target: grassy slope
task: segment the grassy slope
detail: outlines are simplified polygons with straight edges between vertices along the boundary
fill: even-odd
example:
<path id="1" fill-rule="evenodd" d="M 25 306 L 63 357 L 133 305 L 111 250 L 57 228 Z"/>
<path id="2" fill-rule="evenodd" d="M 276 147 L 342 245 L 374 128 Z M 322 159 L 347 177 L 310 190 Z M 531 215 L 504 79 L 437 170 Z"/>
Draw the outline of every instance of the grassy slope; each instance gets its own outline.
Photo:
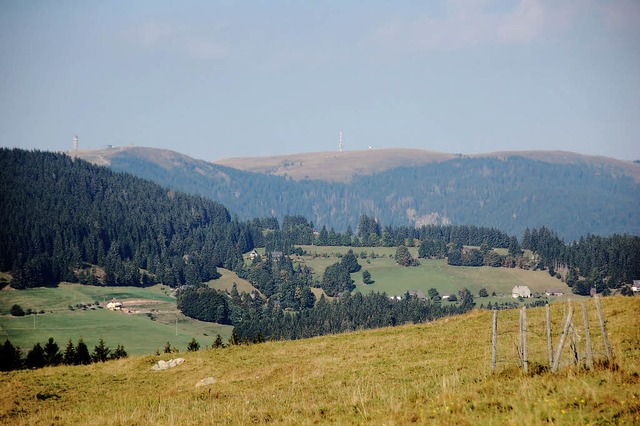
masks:
<path id="1" fill-rule="evenodd" d="M 227 339 L 231 332 L 231 327 L 197 321 L 186 317 L 176 310 L 175 300 L 166 287 L 160 285 L 148 288 L 120 287 L 100 287 L 69 284 L 62 284 L 57 288 L 40 288 L 17 291 L 5 290 L 0 293 L 0 341 L 8 340 L 28 351 L 37 341 L 43 344 L 52 336 L 61 347 L 71 338 L 75 343 L 81 336 L 91 349 L 101 337 L 112 348 L 121 343 L 129 354 L 148 354 L 163 348 L 167 341 L 184 351 L 188 343 L 194 336 L 203 346 L 211 345 L 217 333 Z M 103 304 L 115 298 L 139 313 L 132 314 L 109 311 L 105 309 L 87 310 L 69 310 L 67 305 L 88 304 L 99 301 Z M 25 309 L 30 308 L 36 311 L 44 310 L 46 314 L 21 317 L 14 317 L 7 315 L 12 304 L 19 304 Z M 151 320 L 146 314 L 151 308 L 155 321 Z"/>
<path id="2" fill-rule="evenodd" d="M 517 311 L 500 311 L 498 369 L 496 376 L 489 373 L 491 312 L 477 310 L 465 316 L 443 319 L 429 324 L 413 325 L 322 337 L 299 341 L 277 342 L 184 354 L 185 363 L 169 371 L 153 373 L 149 369 L 160 357 L 138 357 L 92 366 L 51 368 L 2 374 L 0 385 L 0 422 L 7 424 L 246 424 L 250 423 L 323 424 L 537 424 L 549 422 L 556 424 L 628 424 L 640 422 L 639 386 L 640 332 L 635 321 L 636 312 L 640 309 L 640 298 L 615 298 L 603 300 L 611 340 L 619 371 L 599 369 L 592 373 L 570 367 L 568 347 L 563 354 L 562 370 L 556 376 L 545 372 L 526 376 L 518 369 L 513 348 L 517 338 Z M 544 309 L 528 311 L 530 360 L 534 363 L 545 363 Z M 596 356 L 602 357 L 602 343 L 593 305 L 590 301 L 590 318 Z M 566 305 L 552 305 L 555 332 L 559 330 Z M 204 377 L 214 377 L 216 384 L 196 389 L 195 384 Z M 582 337 L 582 315 L 576 315 L 575 324 Z M 584 339 L 579 339 L 578 350 L 583 351 Z"/>
<path id="3" fill-rule="evenodd" d="M 366 286 L 362 284 L 362 272 L 352 274 L 352 278 L 356 282 L 358 291 L 367 292 L 371 291 L 384 292 L 390 295 L 401 295 L 410 290 L 421 289 L 426 293 L 431 287 L 435 288 L 441 293 L 455 293 L 466 286 L 475 296 L 482 287 L 486 288 L 489 293 L 505 294 L 509 298 L 514 285 L 527 285 L 534 292 L 543 292 L 549 288 L 564 288 L 568 295 L 571 291 L 564 283 L 552 277 L 545 271 L 528 271 L 515 268 L 465 267 L 454 267 L 447 265 L 446 260 L 428 260 L 420 259 L 421 266 L 407 268 L 397 265 L 393 257 L 397 248 L 374 247 L 370 248 L 355 247 L 353 252 L 358 256 L 363 250 L 369 255 L 372 251 L 381 257 L 373 259 L 357 259 L 360 265 L 371 273 L 374 284 Z M 302 246 L 310 255 L 302 257 L 304 264 L 313 268 L 316 280 L 321 280 L 325 267 L 340 260 L 335 254 L 340 253 L 345 254 L 349 247 L 328 247 Z M 409 248 L 413 256 L 417 257 L 418 248 Z M 326 257 L 319 256 L 314 258 L 314 254 L 330 256 Z"/>
<path id="4" fill-rule="evenodd" d="M 218 272 L 222 275 L 218 279 L 209 281 L 208 284 L 209 286 L 218 290 L 226 291 L 231 292 L 234 282 L 237 286 L 237 290 L 241 293 L 244 292 L 249 293 L 255 289 L 252 284 L 248 281 L 239 277 L 235 272 L 220 268 L 218 268 Z"/>

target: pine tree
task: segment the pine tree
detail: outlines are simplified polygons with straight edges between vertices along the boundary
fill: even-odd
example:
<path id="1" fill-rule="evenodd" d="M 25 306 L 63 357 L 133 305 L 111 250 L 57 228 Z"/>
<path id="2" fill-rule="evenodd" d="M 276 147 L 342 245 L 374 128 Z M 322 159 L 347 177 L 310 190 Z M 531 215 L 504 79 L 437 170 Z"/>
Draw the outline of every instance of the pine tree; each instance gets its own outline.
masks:
<path id="1" fill-rule="evenodd" d="M 74 365 L 87 365 L 91 363 L 91 357 L 87 346 L 81 337 L 79 339 L 75 351 L 75 356 Z"/>
<path id="2" fill-rule="evenodd" d="M 22 366 L 21 352 L 19 347 L 14 347 L 12 343 L 7 339 L 3 345 L 0 345 L 0 371 L 10 371 L 18 369 Z"/>
<path id="3" fill-rule="evenodd" d="M 193 339 L 188 343 L 187 350 L 189 352 L 195 352 L 199 350 L 200 349 L 200 345 L 196 340 L 195 338 L 191 338 Z"/>
<path id="4" fill-rule="evenodd" d="M 236 333 L 236 329 L 234 326 L 234 328 L 231 335 L 229 339 L 229 345 L 233 346 L 234 345 L 238 345 L 241 343 L 238 334 Z"/>
<path id="5" fill-rule="evenodd" d="M 112 353 L 110 356 L 110 359 L 115 360 L 122 358 L 126 358 L 128 355 L 123 346 L 119 344 L 118 344 L 116 348 Z"/>
<path id="6" fill-rule="evenodd" d="M 32 349 L 27 355 L 25 362 L 26 368 L 43 368 L 46 364 L 45 355 L 44 350 L 40 343 L 36 343 Z"/>
<path id="7" fill-rule="evenodd" d="M 349 273 L 351 273 L 358 272 L 361 268 L 361 266 L 359 265 L 356 257 L 352 250 L 350 249 L 347 253 L 341 260 L 342 265 L 347 269 Z"/>
<path id="8" fill-rule="evenodd" d="M 58 365 L 62 362 L 63 358 L 63 354 L 60 352 L 59 347 L 52 337 L 50 337 L 44 347 L 44 351 L 45 361 L 47 366 L 54 366 Z"/>
<path id="9" fill-rule="evenodd" d="M 98 344 L 94 348 L 91 358 L 92 358 L 93 362 L 106 362 L 109 358 L 111 350 L 105 344 L 104 340 L 100 337 Z"/>
<path id="10" fill-rule="evenodd" d="M 63 355 L 63 363 L 67 365 L 73 365 L 75 362 L 76 356 L 76 352 L 73 343 L 71 339 L 69 339 Z"/>
<path id="11" fill-rule="evenodd" d="M 213 344 L 213 348 L 222 348 L 224 347 L 224 343 L 223 342 L 220 334 L 217 334 L 216 338 Z"/>

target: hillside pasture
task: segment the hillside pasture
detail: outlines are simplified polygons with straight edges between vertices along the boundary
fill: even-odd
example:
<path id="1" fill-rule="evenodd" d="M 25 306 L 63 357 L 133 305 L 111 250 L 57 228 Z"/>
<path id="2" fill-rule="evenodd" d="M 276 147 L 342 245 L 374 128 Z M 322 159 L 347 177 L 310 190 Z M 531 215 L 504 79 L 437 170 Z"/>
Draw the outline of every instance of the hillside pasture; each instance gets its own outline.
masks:
<path id="1" fill-rule="evenodd" d="M 456 293 L 463 288 L 469 289 L 476 296 L 481 288 L 486 288 L 489 294 L 495 293 L 511 298 L 511 289 L 517 285 L 527 285 L 533 292 L 544 293 L 545 289 L 556 288 L 565 290 L 565 294 L 571 294 L 570 288 L 561 281 L 551 276 L 545 271 L 531 271 L 514 268 L 475 267 L 451 266 L 443 259 L 420 259 L 420 267 L 403 267 L 394 262 L 396 247 L 331 247 L 301 246 L 308 254 L 302 258 L 305 264 L 313 269 L 315 279 L 320 282 L 327 266 L 340 261 L 340 255 L 346 254 L 349 249 L 353 250 L 362 269 L 358 272 L 351 275 L 357 286 L 356 291 L 367 292 L 371 291 L 384 292 L 390 295 L 402 295 L 407 291 L 420 289 L 426 293 L 431 288 L 437 289 L 440 294 Z M 362 270 L 368 270 L 375 282 L 370 285 L 363 285 L 362 280 Z M 409 250 L 413 256 L 417 258 L 418 248 L 410 246 Z M 368 254 L 366 259 L 359 258 L 362 251 Z M 372 258 L 370 253 L 375 253 L 378 257 Z"/>
<path id="2" fill-rule="evenodd" d="M 75 344 L 81 336 L 91 349 L 102 337 L 108 346 L 114 348 L 118 344 L 122 344 L 129 354 L 142 355 L 162 350 L 167 341 L 183 352 L 191 338 L 196 338 L 202 346 L 211 345 L 217 334 L 221 334 L 225 340 L 230 336 L 232 327 L 198 321 L 184 316 L 176 308 L 175 300 L 169 288 L 159 285 L 147 288 L 125 287 L 98 287 L 64 283 L 55 288 L 42 288 L 19 290 L 3 290 L 0 295 L 0 341 L 8 340 L 28 351 L 37 341 L 43 344 L 52 336 L 62 348 L 70 338 Z M 45 311 L 41 314 L 13 318 L 8 313 L 12 304 L 18 304 L 25 309 L 31 308 L 35 312 Z M 113 297 L 124 304 L 122 311 L 109 311 L 104 307 Z M 92 304 L 99 300 L 101 308 Z M 76 305 L 88 305 L 83 309 Z"/>
<path id="3" fill-rule="evenodd" d="M 212 288 L 223 291 L 231 292 L 234 283 L 236 284 L 238 292 L 243 293 L 251 293 L 255 288 L 250 282 L 238 276 L 235 272 L 222 268 L 217 268 L 221 276 L 217 279 L 208 281 L 207 285 Z"/>

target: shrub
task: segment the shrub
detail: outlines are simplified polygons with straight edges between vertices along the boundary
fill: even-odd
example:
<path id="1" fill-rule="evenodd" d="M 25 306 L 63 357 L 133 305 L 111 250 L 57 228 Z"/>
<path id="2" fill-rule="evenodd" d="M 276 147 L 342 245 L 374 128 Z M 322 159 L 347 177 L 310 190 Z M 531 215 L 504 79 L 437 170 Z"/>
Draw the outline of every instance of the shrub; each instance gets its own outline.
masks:
<path id="1" fill-rule="evenodd" d="M 25 312 L 20 305 L 16 304 L 15 304 L 11 307 L 10 312 L 12 316 L 24 316 L 25 314 Z"/>
<path id="2" fill-rule="evenodd" d="M 187 351 L 190 352 L 195 352 L 199 350 L 200 349 L 200 345 L 196 340 L 195 338 L 192 338 L 187 347 Z"/>

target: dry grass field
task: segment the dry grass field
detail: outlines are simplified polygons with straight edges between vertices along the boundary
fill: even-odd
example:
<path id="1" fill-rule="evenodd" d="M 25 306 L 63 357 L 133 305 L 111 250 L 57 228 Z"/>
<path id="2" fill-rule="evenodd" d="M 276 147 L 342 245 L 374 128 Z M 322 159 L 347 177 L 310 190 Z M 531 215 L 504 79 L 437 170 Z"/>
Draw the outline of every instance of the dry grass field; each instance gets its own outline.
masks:
<path id="1" fill-rule="evenodd" d="M 608 368 L 599 362 L 594 372 L 574 366 L 568 344 L 562 355 L 560 370 L 556 375 L 546 371 L 546 341 L 544 337 L 544 309 L 528 310 L 530 332 L 528 342 L 532 373 L 524 374 L 519 368 L 515 348 L 518 324 L 517 311 L 499 312 L 498 366 L 495 375 L 490 372 L 491 312 L 477 310 L 463 316 L 446 318 L 431 323 L 342 334 L 297 341 L 276 342 L 174 355 L 135 357 L 91 366 L 61 367 L 3 373 L 0 377 L 0 423 L 16 425 L 114 424 L 118 425 L 281 424 L 448 424 L 465 425 L 488 424 L 640 424 L 640 330 L 637 325 L 640 298 L 615 297 L 603 300 L 616 368 Z M 603 360 L 604 350 L 593 303 L 589 301 L 589 316 L 596 359 Z M 153 372 L 150 367 L 160 359 L 166 360 L 176 356 L 185 357 L 184 364 L 167 371 Z M 551 306 L 556 345 L 567 304 L 560 303 Z M 578 333 L 577 348 L 582 360 L 585 338 L 582 315 L 576 315 L 575 323 Z M 195 386 L 202 378 L 212 378 L 212 385 Z"/>

